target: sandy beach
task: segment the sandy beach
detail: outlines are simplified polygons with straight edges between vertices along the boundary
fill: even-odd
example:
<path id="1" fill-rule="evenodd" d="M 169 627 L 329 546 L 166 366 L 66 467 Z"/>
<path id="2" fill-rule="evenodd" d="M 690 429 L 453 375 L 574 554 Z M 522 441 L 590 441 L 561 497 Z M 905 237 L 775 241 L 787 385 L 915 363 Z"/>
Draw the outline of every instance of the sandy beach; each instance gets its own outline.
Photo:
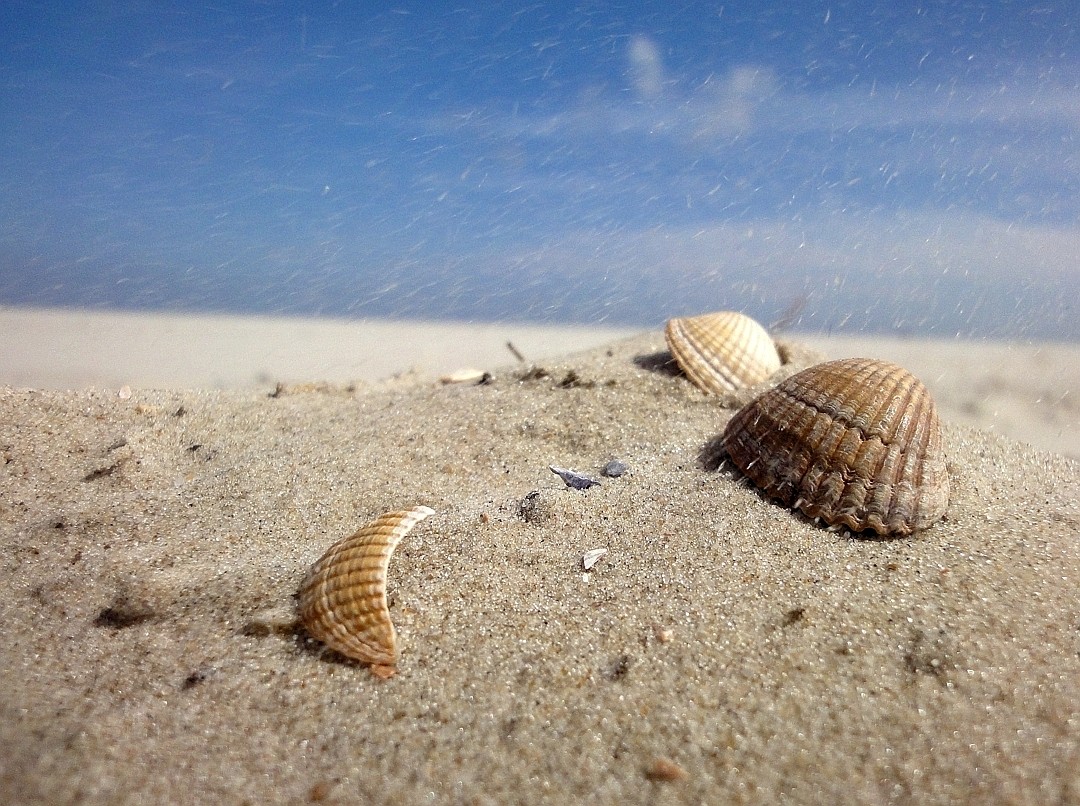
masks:
<path id="1" fill-rule="evenodd" d="M 526 364 L 582 351 L 641 333 L 641 329 L 482 323 L 312 319 L 262 316 L 204 315 L 0 307 L 0 343 L 11 345 L 0 353 L 0 385 L 38 389 L 84 389 L 272 389 L 275 384 L 327 383 L 354 386 L 408 376 L 426 382 L 463 369 L 493 370 L 521 363 L 507 347 L 512 344 Z M 1050 451 L 1080 459 L 1080 346 L 1074 344 L 985 342 L 960 340 L 792 334 L 788 337 L 815 348 L 826 358 L 869 356 L 893 361 L 909 369 L 929 386 L 945 419 L 1007 436 Z"/>
<path id="2" fill-rule="evenodd" d="M 528 361 L 585 350 L 638 331 L 617 328 L 384 320 L 346 320 L 256 316 L 179 314 L 0 307 L 0 341 L 13 346 L 0 357 L 0 384 L 48 389 L 118 388 L 124 385 L 141 388 L 226 389 L 263 387 L 277 383 L 377 381 L 404 374 L 434 377 L 466 367 L 495 367 L 516 361 L 507 341 Z"/>
<path id="3" fill-rule="evenodd" d="M 493 326 L 479 352 L 460 352 L 481 338 L 435 324 L 413 345 L 361 326 L 344 352 L 339 332 L 317 350 L 297 334 L 320 323 L 239 323 L 250 330 L 212 347 L 214 317 L 179 332 L 128 314 L 102 327 L 40 310 L 35 324 L 9 308 L 0 313 L 6 349 L 0 372 L 0 530 L 5 641 L 0 649 L 0 798 L 9 803 L 418 803 L 1080 803 L 1080 403 L 1080 349 L 1073 345 L 1018 345 L 783 337 L 787 374 L 825 358 L 859 354 L 899 361 L 926 381 L 940 407 L 952 492 L 945 519 L 911 538 L 883 540 L 830 531 L 763 498 L 732 470 L 716 466 L 716 438 L 743 399 L 707 398 L 665 364 L 663 334 L 568 331 L 560 342 L 515 326 Z M 397 675 L 387 681 L 325 650 L 288 625 L 303 574 L 327 547 L 381 512 L 422 504 L 437 511 L 402 542 L 390 565 L 391 610 L 403 652 Z M 594 475 L 612 457 L 627 463 L 630 472 L 585 491 L 569 489 L 547 467 L 553 464 Z M 491 372 L 489 383 L 441 384 L 438 375 L 469 365 Z M 609 553 L 589 574 L 580 561 L 594 547 Z M 360 368 L 357 356 L 378 356 L 387 363 Z"/>

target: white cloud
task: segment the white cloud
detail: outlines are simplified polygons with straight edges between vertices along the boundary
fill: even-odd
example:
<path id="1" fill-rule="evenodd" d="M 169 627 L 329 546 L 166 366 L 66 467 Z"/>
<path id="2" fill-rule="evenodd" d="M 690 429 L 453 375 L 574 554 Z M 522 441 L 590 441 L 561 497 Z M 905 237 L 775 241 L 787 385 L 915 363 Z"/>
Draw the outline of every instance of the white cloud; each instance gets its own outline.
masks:
<path id="1" fill-rule="evenodd" d="M 629 70 L 633 88 L 641 98 L 648 100 L 659 98 L 663 94 L 665 81 L 664 68 L 659 48 L 649 37 L 638 35 L 631 39 L 628 50 Z"/>
<path id="2" fill-rule="evenodd" d="M 1080 278 L 1076 142 L 1080 137 L 1080 85 L 1020 75 L 1006 85 L 984 82 L 891 86 L 863 84 L 822 91 L 793 89 L 767 67 L 743 64 L 688 89 L 686 80 L 662 79 L 663 92 L 646 104 L 600 92 L 547 116 L 481 116 L 485 143 L 504 141 L 520 147 L 521 160 L 492 180 L 522 190 L 514 200 L 533 199 L 521 209 L 570 211 L 554 227 L 577 221 L 578 232 L 540 227 L 515 244 L 500 244 L 497 265 L 526 266 L 542 286 L 552 277 L 576 287 L 577 277 L 601 278 L 605 289 L 596 299 L 620 301 L 652 296 L 662 307 L 685 300 L 754 301 L 765 307 L 807 299 L 805 327 L 851 320 L 854 326 L 880 329 L 895 326 L 1051 335 L 1075 334 L 1075 313 L 1066 310 Z M 650 42 L 641 39 L 639 61 L 662 68 Z M 1055 313 L 1044 323 L 1040 317 L 1047 306 Z M 1021 324 L 997 325 L 1009 316 Z"/>
<path id="3" fill-rule="evenodd" d="M 496 248 L 476 263 L 490 263 L 493 277 L 511 266 L 517 289 L 538 289 L 557 309 L 561 304 L 586 319 L 599 320 L 608 313 L 661 321 L 669 316 L 712 308 L 738 308 L 769 322 L 787 310 L 800 311 L 795 330 L 836 328 L 850 330 L 952 333 L 1049 338 L 1076 338 L 1076 325 L 1068 304 L 1076 281 L 1075 256 L 1080 248 L 1080 233 L 1074 229 L 1015 225 L 978 215 L 958 214 L 945 218 L 933 209 L 897 215 L 875 214 L 856 216 L 838 213 L 798 222 L 772 220 L 623 230 L 615 236 L 589 231 L 568 233 L 540 248 Z"/>
<path id="4" fill-rule="evenodd" d="M 533 137 L 585 136 L 602 137 L 636 131 L 652 135 L 660 133 L 702 147 L 752 134 L 772 135 L 829 132 L 841 137 L 871 129 L 899 130 L 930 126 L 1063 128 L 1080 134 L 1080 86 L 1036 80 L 1020 80 L 1008 85 L 983 83 L 887 86 L 867 82 L 825 91 L 797 91 L 784 86 L 770 67 L 750 64 L 738 65 L 722 75 L 708 77 L 691 91 L 675 92 L 679 84 L 666 76 L 657 46 L 646 37 L 635 37 L 629 47 L 630 73 L 636 96 L 654 103 L 627 103 L 621 98 L 585 93 L 579 102 L 553 114 L 531 117 L 519 114 L 501 122 L 497 116 L 481 115 L 476 121 L 493 133 L 502 130 L 506 135 Z M 461 118 L 455 117 L 439 125 L 460 129 Z"/>
<path id="5" fill-rule="evenodd" d="M 759 109 L 772 101 L 778 94 L 778 84 L 774 73 L 770 69 L 746 65 L 734 68 L 725 76 L 705 83 L 688 99 L 683 112 L 690 135 L 697 140 L 712 140 L 716 138 L 727 138 L 752 131 L 756 125 Z"/>

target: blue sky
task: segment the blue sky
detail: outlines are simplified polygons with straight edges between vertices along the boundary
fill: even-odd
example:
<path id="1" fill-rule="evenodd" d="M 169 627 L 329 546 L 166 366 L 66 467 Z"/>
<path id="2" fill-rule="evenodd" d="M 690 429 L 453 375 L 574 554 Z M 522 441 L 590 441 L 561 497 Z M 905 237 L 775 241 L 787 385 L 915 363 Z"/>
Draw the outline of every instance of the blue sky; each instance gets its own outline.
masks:
<path id="1" fill-rule="evenodd" d="M 855 330 L 1080 339 L 1076 297 L 1080 290 L 1080 8 L 1073 2 L 806 3 L 498 4 L 407 3 L 373 12 L 363 3 L 82 3 L 75 9 L 15 0 L 0 9 L 0 302 L 350 316 L 397 316 L 653 325 L 672 315 L 729 307 L 810 330 Z"/>

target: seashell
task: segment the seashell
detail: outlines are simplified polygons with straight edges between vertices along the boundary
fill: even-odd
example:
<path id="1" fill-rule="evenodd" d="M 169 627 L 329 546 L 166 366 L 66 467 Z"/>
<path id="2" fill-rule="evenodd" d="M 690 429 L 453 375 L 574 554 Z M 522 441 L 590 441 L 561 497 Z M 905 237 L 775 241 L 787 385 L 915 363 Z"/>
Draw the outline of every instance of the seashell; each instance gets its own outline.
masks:
<path id="1" fill-rule="evenodd" d="M 299 594 L 299 617 L 309 635 L 345 656 L 370 664 L 376 669 L 392 668 L 398 660 L 395 630 L 390 618 L 386 595 L 387 568 L 392 554 L 398 543 L 417 523 L 435 513 L 423 505 L 407 510 L 385 513 L 363 527 L 354 534 L 337 542 L 313 565 L 301 586 Z"/>
<path id="2" fill-rule="evenodd" d="M 896 365 L 873 359 L 851 358 L 819 364 L 794 375 L 749 403 L 732 418 L 723 434 L 723 446 L 734 464 L 768 495 L 832 526 L 845 526 L 854 531 L 870 529 L 882 535 L 907 535 L 930 526 L 942 517 L 948 504 L 949 484 L 938 417 L 933 400 L 924 385 L 908 371 Z"/>
<path id="3" fill-rule="evenodd" d="M 781 360 L 771 337 L 759 323 L 744 314 L 727 311 L 686 318 L 674 318 L 668 321 L 665 328 L 666 341 L 680 368 L 693 383 L 707 393 L 720 394 L 760 383 L 781 367 Z"/>

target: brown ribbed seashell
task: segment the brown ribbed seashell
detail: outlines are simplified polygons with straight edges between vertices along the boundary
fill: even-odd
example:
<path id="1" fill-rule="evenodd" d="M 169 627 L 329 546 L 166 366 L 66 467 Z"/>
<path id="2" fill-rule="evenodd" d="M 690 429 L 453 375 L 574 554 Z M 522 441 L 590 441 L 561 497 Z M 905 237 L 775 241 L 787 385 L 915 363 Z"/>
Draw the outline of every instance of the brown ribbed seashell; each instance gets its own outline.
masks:
<path id="1" fill-rule="evenodd" d="M 674 318 L 668 321 L 665 328 L 665 337 L 670 350 L 685 375 L 697 386 L 709 394 L 721 394 L 762 382 L 780 368 L 781 360 L 772 339 L 763 327 L 752 318 L 737 312 L 726 311 L 684 318 Z"/>
<path id="2" fill-rule="evenodd" d="M 948 503 L 949 485 L 938 417 L 933 400 L 924 385 L 905 369 L 880 360 L 853 358 L 819 364 L 792 376 L 741 409 L 730 421 L 723 435 L 723 446 L 734 464 L 768 495 L 832 526 L 845 526 L 854 531 L 870 529 L 882 535 L 907 535 L 930 526 L 943 516 Z"/>
<path id="3" fill-rule="evenodd" d="M 361 528 L 354 534 L 337 542 L 313 565 L 300 588 L 299 597 L 299 616 L 308 634 L 344 655 L 379 668 L 393 667 L 398 659 L 395 630 L 390 618 L 386 595 L 387 568 L 392 554 L 397 545 L 415 524 L 435 513 L 423 505 L 407 510 L 385 513 Z"/>

